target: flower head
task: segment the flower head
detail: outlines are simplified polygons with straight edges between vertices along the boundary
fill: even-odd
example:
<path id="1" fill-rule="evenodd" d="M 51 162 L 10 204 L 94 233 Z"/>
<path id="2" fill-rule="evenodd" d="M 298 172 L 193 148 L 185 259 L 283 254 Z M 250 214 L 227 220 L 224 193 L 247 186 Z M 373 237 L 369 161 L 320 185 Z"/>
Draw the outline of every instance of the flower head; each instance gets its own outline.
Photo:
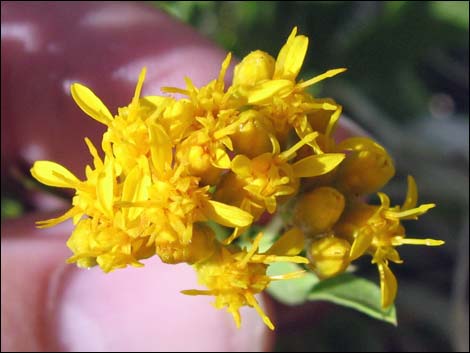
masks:
<path id="1" fill-rule="evenodd" d="M 274 325 L 261 308 L 254 296 L 266 289 L 272 280 L 295 278 L 302 275 L 303 271 L 277 276 L 267 276 L 266 271 L 269 263 L 286 261 L 297 263 L 308 263 L 307 259 L 298 255 L 303 247 L 303 238 L 299 232 L 295 230 L 287 233 L 265 253 L 257 253 L 262 236 L 261 232 L 254 240 L 250 250 L 232 250 L 222 247 L 211 257 L 207 260 L 195 265 L 200 283 L 208 287 L 208 290 L 184 290 L 183 294 L 194 295 L 215 295 L 215 307 L 219 309 L 225 307 L 232 315 L 238 328 L 241 322 L 239 307 L 246 306 L 254 307 L 265 323 L 270 329 L 274 329 Z"/>
<path id="2" fill-rule="evenodd" d="M 97 265 L 105 272 L 128 266 L 143 267 L 143 260 L 156 254 L 166 264 L 186 263 L 193 266 L 206 290 L 187 290 L 183 293 L 193 295 L 214 295 L 216 308 L 226 307 L 239 327 L 241 320 L 239 310 L 243 305 L 254 308 L 269 328 L 275 328 L 254 297 L 265 290 L 272 281 L 300 277 L 304 270 L 277 276 L 267 275 L 268 265 L 278 262 L 302 263 L 322 280 L 344 272 L 351 262 L 363 255 L 370 254 L 380 273 L 383 307 L 389 306 L 396 296 L 397 282 L 387 263 L 402 262 L 395 247 L 404 244 L 441 245 L 439 240 L 406 238 L 401 221 L 416 218 L 435 205 L 429 204 L 416 207 L 417 191 L 415 181 L 410 177 L 407 198 L 402 206 L 391 207 L 388 196 L 379 192 L 380 206 L 367 205 L 363 200 L 368 194 L 379 191 L 395 173 L 394 165 L 386 150 L 369 138 L 353 137 L 337 143 L 333 135 L 343 108 L 330 98 L 316 98 L 306 89 L 317 82 L 344 72 L 344 68 L 334 69 L 304 81 L 299 77 L 308 47 L 308 38 L 294 29 L 276 58 L 259 50 L 248 54 L 235 68 L 232 84 L 227 86 L 225 78 L 231 59 L 230 53 L 223 62 L 218 77 L 202 87 L 197 87 L 186 77 L 186 88 L 164 87 L 165 96 L 141 96 L 146 70 L 142 69 L 131 102 L 113 114 L 90 89 L 78 83 L 71 85 L 72 97 L 84 113 L 107 127 L 99 149 L 85 138 L 93 163 L 85 168 L 86 176 L 82 181 L 65 167 L 50 161 L 37 161 L 30 170 L 34 178 L 49 186 L 73 189 L 75 193 L 70 210 L 60 217 L 38 222 L 38 227 L 49 227 L 73 217 L 75 228 L 67 243 L 73 254 L 68 260 L 83 268 Z M 263 223 L 264 215 L 288 229 L 265 253 L 258 250 L 263 233 L 246 232 L 241 240 L 250 240 L 251 248 L 244 249 L 237 238 L 255 222 Z"/>
<path id="3" fill-rule="evenodd" d="M 393 303 L 397 289 L 397 282 L 388 265 L 389 261 L 403 263 L 395 247 L 406 244 L 436 246 L 445 243 L 440 240 L 407 238 L 401 221 L 414 219 L 436 206 L 432 204 L 424 204 L 417 207 L 417 188 L 413 177 L 408 176 L 408 190 L 406 198 L 402 206 L 390 207 L 390 201 L 387 195 L 383 193 L 378 193 L 381 202 L 381 206 L 371 206 L 360 202 L 348 211 L 336 227 L 337 232 L 352 241 L 351 249 L 349 255 L 351 261 L 366 253 L 372 255 L 372 262 L 378 265 L 382 292 L 382 307 L 388 307 Z"/>

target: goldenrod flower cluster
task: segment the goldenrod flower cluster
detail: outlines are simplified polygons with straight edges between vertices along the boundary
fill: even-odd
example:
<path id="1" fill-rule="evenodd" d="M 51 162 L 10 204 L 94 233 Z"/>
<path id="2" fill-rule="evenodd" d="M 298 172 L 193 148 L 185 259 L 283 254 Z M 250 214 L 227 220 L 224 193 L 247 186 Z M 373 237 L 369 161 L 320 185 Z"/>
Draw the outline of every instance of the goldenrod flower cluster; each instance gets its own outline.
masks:
<path id="1" fill-rule="evenodd" d="M 265 290 L 271 281 L 299 277 L 303 271 L 277 276 L 266 275 L 268 265 L 276 261 L 304 264 L 321 278 L 327 278 L 345 271 L 349 264 L 362 255 L 370 255 L 379 269 L 383 308 L 392 305 L 396 294 L 396 280 L 388 265 L 389 261 L 402 262 L 394 247 L 404 244 L 440 245 L 441 241 L 407 239 L 400 220 L 415 219 L 435 205 L 429 204 L 417 207 L 417 190 L 413 179 L 409 177 L 409 189 L 403 206 L 391 207 L 388 196 L 379 192 L 381 206 L 367 205 L 366 196 L 381 189 L 394 174 L 394 165 L 386 150 L 368 137 L 355 137 L 335 142 L 333 135 L 342 107 L 331 99 L 317 98 L 308 93 L 307 88 L 322 80 L 340 73 L 346 69 L 331 70 L 305 81 L 297 80 L 307 51 L 308 39 L 294 29 L 276 59 L 262 51 L 251 52 L 235 67 L 232 84 L 226 87 L 225 77 L 231 58 L 230 53 L 222 64 L 219 77 L 199 89 L 187 78 L 185 89 L 170 87 L 164 88 L 165 96 L 140 96 L 146 70 L 142 69 L 132 102 L 113 115 L 90 89 L 75 82 L 70 88 L 77 105 L 89 116 L 107 127 L 99 150 L 85 137 L 94 164 L 86 167 L 86 179 L 80 180 L 63 166 L 49 161 L 37 161 L 31 170 L 33 176 L 45 185 L 75 189 L 72 208 L 61 217 L 39 222 L 40 227 L 52 226 L 72 217 L 76 227 L 67 243 L 73 254 L 68 261 L 86 268 L 97 265 L 107 272 L 130 265 L 142 266 L 141 260 L 156 255 L 167 264 L 185 263 L 192 264 L 206 290 L 188 290 L 183 293 L 194 295 L 214 295 L 216 308 L 226 307 L 240 326 L 239 308 L 245 305 L 255 308 L 269 328 L 275 327 L 257 303 L 255 295 Z M 288 202 L 294 214 L 285 224 L 283 235 L 265 252 L 258 251 L 262 234 L 257 235 L 248 249 L 237 246 L 237 238 L 268 213 L 273 215 Z M 230 229 L 230 235 L 224 239 L 217 238 L 214 229 L 216 224 Z"/>

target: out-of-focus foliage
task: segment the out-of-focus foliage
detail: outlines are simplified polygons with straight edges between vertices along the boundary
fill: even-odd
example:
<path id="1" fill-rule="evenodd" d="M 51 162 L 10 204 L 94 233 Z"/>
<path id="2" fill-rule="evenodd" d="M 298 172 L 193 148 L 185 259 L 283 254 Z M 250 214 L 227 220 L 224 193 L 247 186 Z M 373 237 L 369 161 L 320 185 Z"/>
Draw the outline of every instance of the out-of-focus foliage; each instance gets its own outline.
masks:
<path id="1" fill-rule="evenodd" d="M 1 218 L 13 218 L 18 216 L 22 214 L 23 208 L 21 202 L 20 202 L 14 198 L 4 197 L 2 197 L 1 204 Z"/>
<path id="2" fill-rule="evenodd" d="M 348 67 L 347 72 L 319 86 L 318 95 L 332 97 L 344 106 L 345 114 L 364 128 L 389 149 L 397 165 L 397 176 L 387 189 L 396 204 L 401 201 L 406 189 L 406 174 L 414 174 L 420 187 L 421 202 L 435 202 L 438 206 L 417 223 L 407 222 L 408 234 L 435 237 L 446 240 L 444 247 L 425 250 L 409 246 L 400 250 L 407 265 L 395 270 L 401 284 L 396 306 L 399 328 L 367 318 L 349 309 L 328 305 L 318 310 L 319 316 L 280 326 L 277 332 L 277 351 L 468 351 L 468 258 L 469 246 L 468 209 L 469 125 L 468 120 L 469 3 L 454 1 L 424 1 L 346 2 L 342 1 L 288 2 L 239 2 L 163 1 L 154 4 L 195 27 L 240 58 L 256 48 L 276 54 L 294 25 L 312 40 L 302 74 L 305 78 L 334 67 Z M 359 264 L 360 275 L 365 275 L 376 281 L 376 273 Z"/>

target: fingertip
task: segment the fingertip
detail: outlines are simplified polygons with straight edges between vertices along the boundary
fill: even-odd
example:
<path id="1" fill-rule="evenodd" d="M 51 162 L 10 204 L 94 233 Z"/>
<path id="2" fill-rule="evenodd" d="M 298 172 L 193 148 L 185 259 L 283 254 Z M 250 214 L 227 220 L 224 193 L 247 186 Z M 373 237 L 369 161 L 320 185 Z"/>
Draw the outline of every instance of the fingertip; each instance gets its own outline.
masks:
<path id="1" fill-rule="evenodd" d="M 167 266 L 155 258 L 146 262 L 146 267 L 138 269 L 128 268 L 105 275 L 97 269 L 87 270 L 72 270 L 69 274 L 57 308 L 58 326 L 57 330 L 62 349 L 76 351 L 91 351 L 102 350 L 106 351 L 123 350 L 152 351 L 261 351 L 265 348 L 268 331 L 253 309 L 243 310 L 243 321 L 241 329 L 237 329 L 232 321 L 231 316 L 223 310 L 215 310 L 211 304 L 212 298 L 186 296 L 179 293 L 180 290 L 197 286 L 194 271 L 187 265 Z"/>
<path id="2" fill-rule="evenodd" d="M 31 219 L 25 220 L 18 219 L 12 222 L 6 221 L 2 223 L 1 256 L 1 289 L 2 293 L 1 310 L 1 341 L 2 351 L 40 351 L 47 350 L 54 346 L 54 339 L 50 334 L 48 305 L 50 298 L 50 290 L 54 285 L 56 276 L 64 267 L 64 260 L 68 255 L 63 235 L 61 238 L 60 229 L 41 231 L 47 236 L 39 236 L 40 231 L 34 229 L 34 224 Z"/>

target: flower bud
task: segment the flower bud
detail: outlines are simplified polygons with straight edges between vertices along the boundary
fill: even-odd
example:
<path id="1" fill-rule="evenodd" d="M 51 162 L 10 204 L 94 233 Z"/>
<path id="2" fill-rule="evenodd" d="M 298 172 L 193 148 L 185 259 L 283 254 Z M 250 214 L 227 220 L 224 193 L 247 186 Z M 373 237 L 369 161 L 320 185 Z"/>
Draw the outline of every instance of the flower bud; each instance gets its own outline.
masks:
<path id="1" fill-rule="evenodd" d="M 172 241 L 165 239 L 162 237 L 157 237 L 156 242 L 156 253 L 164 263 L 175 264 L 184 262 L 189 264 L 193 264 L 204 260 L 210 257 L 216 249 L 217 244 L 215 240 L 215 235 L 212 229 L 207 225 L 200 223 L 194 224 L 191 242 L 183 245 L 177 240 Z"/>
<path id="2" fill-rule="evenodd" d="M 304 232 L 310 236 L 324 233 L 329 230 L 339 219 L 344 209 L 345 204 L 345 200 L 343 195 L 335 189 L 331 187 L 320 187 L 303 195 L 297 202 L 294 212 L 294 223 L 301 227 Z"/>
<path id="3" fill-rule="evenodd" d="M 262 51 L 258 50 L 252 52 L 245 57 L 240 64 L 235 67 L 234 72 L 233 85 L 249 86 L 253 86 L 259 82 L 271 79 L 274 73 L 275 61 L 273 57 Z"/>
<path id="4" fill-rule="evenodd" d="M 344 271 L 349 264 L 349 254 L 351 246 L 347 240 L 336 237 L 331 234 L 330 235 L 314 240 L 307 250 L 307 256 L 311 262 L 309 266 L 321 279 L 332 277 Z"/>
<path id="5" fill-rule="evenodd" d="M 212 185 L 216 184 L 221 173 L 221 169 L 217 168 L 213 165 L 211 161 L 211 157 L 204 148 L 203 146 L 199 145 L 193 145 L 188 148 L 187 153 L 188 168 L 189 172 L 193 175 L 201 178 L 201 184 L 206 185 Z"/>
<path id="6" fill-rule="evenodd" d="M 265 209 L 262 206 L 252 202 L 249 202 L 252 198 L 249 192 L 245 190 L 246 182 L 241 178 L 239 178 L 234 172 L 228 172 L 221 177 L 214 194 L 214 200 L 230 205 L 238 207 L 241 207 L 243 203 L 248 201 L 249 205 L 249 209 L 247 210 L 253 217 L 255 222 L 262 215 Z"/>
<path id="7" fill-rule="evenodd" d="M 232 141 L 235 153 L 245 155 L 252 158 L 264 153 L 272 151 L 272 145 L 270 137 L 270 131 L 269 122 L 258 112 L 254 110 L 249 110 L 240 114 L 240 119 L 246 121 L 240 124 L 237 131 L 230 136 Z"/>
<path id="8" fill-rule="evenodd" d="M 393 162 L 386 150 L 382 146 L 367 138 L 351 138 L 341 143 L 338 147 L 341 148 L 352 149 L 352 151 L 339 166 L 337 181 L 338 188 L 342 191 L 349 194 L 361 195 L 373 193 L 381 189 L 395 174 L 395 170 Z"/>

